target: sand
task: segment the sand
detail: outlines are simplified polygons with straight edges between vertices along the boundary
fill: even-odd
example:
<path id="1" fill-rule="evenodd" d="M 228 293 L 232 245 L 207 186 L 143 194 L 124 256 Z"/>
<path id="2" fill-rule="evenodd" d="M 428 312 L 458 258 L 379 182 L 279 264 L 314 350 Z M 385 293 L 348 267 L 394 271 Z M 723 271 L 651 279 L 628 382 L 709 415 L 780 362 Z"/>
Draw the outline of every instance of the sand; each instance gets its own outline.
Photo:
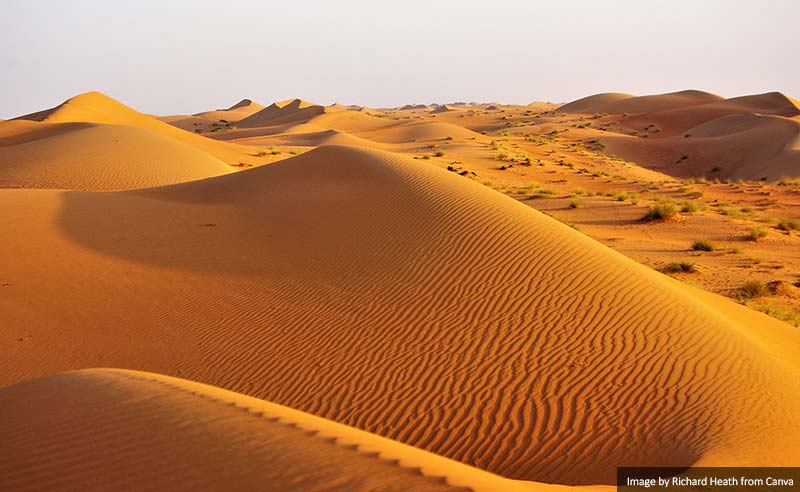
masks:
<path id="1" fill-rule="evenodd" d="M 140 490 L 156 476 L 161 490 L 247 490 L 268 482 L 283 490 L 544 490 L 578 486 L 609 490 L 618 465 L 798 465 L 800 393 L 800 332 L 788 323 L 653 270 L 700 235 L 741 235 L 749 226 L 709 210 L 650 225 L 638 221 L 647 205 L 603 195 L 615 190 L 683 197 L 694 189 L 646 162 L 657 142 L 683 136 L 651 137 L 638 165 L 609 157 L 614 138 L 634 141 L 620 115 L 593 119 L 529 106 L 462 105 L 443 113 L 406 109 L 371 114 L 295 101 L 279 102 L 240 121 L 260 115 L 266 125 L 193 135 L 92 94 L 90 100 L 0 124 L 0 152 L 19 152 L 6 163 L 16 181 L 0 190 L 0 304 L 6 348 L 0 367 L 0 449 L 13 457 L 0 465 L 0 488 L 19 490 L 108 490 Z M 694 126 L 699 153 L 745 140 L 758 160 L 791 146 L 794 121 L 778 96 L 734 101 L 730 106 L 773 107 L 775 114 L 734 112 Z M 707 184 L 703 201 L 756 200 L 767 189 L 776 203 L 765 208 L 791 217 L 797 200 L 795 187 L 775 184 L 737 186 Z M 767 260 L 780 259 L 789 267 L 768 271 L 788 279 L 800 264 L 800 237 L 775 231 L 754 245 Z M 697 281 L 730 282 L 740 270 L 733 255 L 706 255 Z M 233 167 L 213 153 L 266 150 L 272 160 L 256 168 Z M 636 101 L 662 114 L 662 98 L 680 107 L 701 108 L 707 95 L 690 92 Z M 127 163 L 109 145 L 111 139 L 131 140 Z M 605 149 L 591 151 L 587 139 L 609 141 Z M 795 295 L 788 281 L 780 287 L 786 300 Z M 633 97 L 601 97 L 625 103 Z"/>
<path id="2" fill-rule="evenodd" d="M 205 385 L 149 373 L 111 369 L 95 369 L 53 375 L 0 390 L 0 415 L 4 421 L 15 420 L 14 432 L 5 433 L 0 445 L 5 458 L 0 465 L 0 488 L 4 490 L 80 490 L 84 491 L 195 490 L 221 491 L 248 490 L 315 491 L 459 491 L 514 492 L 547 490 L 543 484 L 515 482 L 381 437 L 271 403 Z M 119 445 L 123 442 L 136 442 L 134 449 Z M 31 430 L 40 436 L 30 440 Z M 74 461 L 77 453 L 80 457 L 80 467 Z M 36 466 L 43 461 L 48 467 Z"/>

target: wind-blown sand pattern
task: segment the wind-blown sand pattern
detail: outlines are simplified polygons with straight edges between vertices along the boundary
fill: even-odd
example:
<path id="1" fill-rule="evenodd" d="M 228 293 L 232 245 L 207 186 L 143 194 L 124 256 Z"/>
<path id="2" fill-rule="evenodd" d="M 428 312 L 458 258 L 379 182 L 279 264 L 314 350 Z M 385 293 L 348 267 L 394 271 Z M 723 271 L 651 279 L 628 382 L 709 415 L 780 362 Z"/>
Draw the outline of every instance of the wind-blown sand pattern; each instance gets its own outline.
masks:
<path id="1" fill-rule="evenodd" d="M 86 101 L 0 124 L 0 154 L 11 186 L 60 189 L 0 189 L 0 231 L 11 231 L 0 244 L 0 309 L 8 349 L 0 361 L 0 450 L 15 457 L 0 466 L 0 486 L 17 490 L 67 490 L 70 484 L 134 490 L 165 461 L 176 473 L 158 473 L 165 490 L 220 489 L 233 482 L 244 491 L 265 480 L 284 490 L 537 490 L 549 484 L 603 488 L 614 484 L 617 465 L 797 465 L 800 436 L 800 332 L 788 323 L 671 278 L 532 208 L 547 209 L 550 198 L 520 201 L 479 182 L 487 176 L 522 184 L 526 172 L 539 172 L 555 186 L 595 186 L 592 177 L 548 162 L 553 136 L 502 141 L 509 128 L 563 130 L 551 106 L 449 105 L 447 111 L 413 108 L 368 113 L 293 100 L 266 107 L 222 131 L 199 134 L 184 131 L 92 93 Z M 763 112 L 733 113 L 695 124 L 692 138 L 666 132 L 640 145 L 658 149 L 658 140 L 694 140 L 700 151 L 723 152 L 716 139 L 748 140 L 763 163 L 776 159 L 772 141 L 790 145 L 795 120 L 778 97 L 774 113 L 764 114 L 764 98 L 727 100 L 697 90 L 662 96 L 605 95 L 574 103 L 574 111 L 596 113 L 593 105 L 659 113 L 751 105 Z M 725 230 L 732 225 L 705 218 L 626 228 L 625 241 L 643 241 L 638 235 L 677 235 L 669 229 Z M 642 141 L 622 130 L 631 114 L 595 118 L 618 130 L 573 129 L 578 138 Z M 101 158 L 84 159 L 88 150 L 107 157 L 113 138 L 132 139 L 141 150 L 102 174 Z M 667 172 L 614 163 L 621 173 L 670 180 Z M 768 239 L 791 262 L 796 236 Z M 240 170 L 223 157 L 250 156 L 259 167 Z M 527 165 L 518 157 L 494 158 L 502 144 L 508 153 L 530 152 Z M 214 449 L 237 465 L 224 468 L 203 450 Z M 600 222 L 591 233 L 606 238 L 619 230 Z M 629 210 L 610 208 L 597 212 L 607 221 Z M 120 473 L 119 463 L 131 463 L 130 473 Z M 92 190 L 143 188 L 101 193 Z"/>

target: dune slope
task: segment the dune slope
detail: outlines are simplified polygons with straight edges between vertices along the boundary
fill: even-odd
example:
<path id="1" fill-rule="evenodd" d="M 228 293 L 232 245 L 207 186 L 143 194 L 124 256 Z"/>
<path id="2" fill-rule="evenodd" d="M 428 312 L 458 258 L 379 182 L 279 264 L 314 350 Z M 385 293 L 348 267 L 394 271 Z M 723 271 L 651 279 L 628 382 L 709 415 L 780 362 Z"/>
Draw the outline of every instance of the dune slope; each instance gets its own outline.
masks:
<path id="1" fill-rule="evenodd" d="M 70 368 L 112 366 L 160 372 L 236 390 L 393 439 L 510 478 L 567 484 L 612 484 L 617 465 L 796 464 L 798 433 L 800 334 L 786 324 L 668 278 L 614 252 L 570 228 L 486 187 L 413 159 L 374 150 L 331 145 L 263 168 L 158 189 L 102 194 L 15 190 L 1 191 L 0 229 L 18 231 L 0 244 L 1 271 L 7 279 L 0 302 L 9 339 L 17 339 L 0 363 L 0 385 Z"/>
<path id="2" fill-rule="evenodd" d="M 505 492 L 542 490 L 544 486 L 512 481 L 361 431 L 271 403 L 205 385 L 149 373 L 107 369 L 94 369 L 53 375 L 0 390 L 0 450 L 5 458 L 0 465 L 0 489 L 18 491 L 114 490 L 215 491 L 275 490 L 288 491 L 489 491 Z"/>

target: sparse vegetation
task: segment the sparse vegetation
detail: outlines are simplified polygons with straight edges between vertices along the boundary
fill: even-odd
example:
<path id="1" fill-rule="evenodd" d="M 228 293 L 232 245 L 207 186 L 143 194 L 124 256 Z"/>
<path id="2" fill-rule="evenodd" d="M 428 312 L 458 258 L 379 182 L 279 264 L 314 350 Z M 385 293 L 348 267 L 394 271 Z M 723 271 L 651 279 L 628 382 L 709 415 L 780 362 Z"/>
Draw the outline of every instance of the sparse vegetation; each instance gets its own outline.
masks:
<path id="1" fill-rule="evenodd" d="M 765 228 L 759 226 L 751 229 L 746 238 L 752 241 L 757 241 L 767 236 L 769 231 Z"/>
<path id="2" fill-rule="evenodd" d="M 573 200 L 568 203 L 569 208 L 574 209 L 578 208 L 580 206 L 580 202 L 576 200 Z"/>
<path id="3" fill-rule="evenodd" d="M 695 241 L 692 245 L 692 250 L 697 251 L 701 251 L 710 252 L 716 249 L 715 245 L 708 240 L 704 239 L 700 239 Z"/>
<path id="4" fill-rule="evenodd" d="M 677 211 L 675 206 L 670 203 L 658 203 L 660 204 L 651 205 L 647 213 L 643 217 L 642 219 L 647 222 L 666 220 L 676 215 Z"/>
<path id="5" fill-rule="evenodd" d="M 741 285 L 737 292 L 736 297 L 741 301 L 745 301 L 765 296 L 769 294 L 769 289 L 766 284 L 759 280 L 748 280 Z"/>
<path id="6" fill-rule="evenodd" d="M 783 218 L 778 220 L 777 225 L 778 229 L 785 231 L 789 233 L 794 230 L 800 230 L 800 219 L 788 218 Z"/>
<path id="7" fill-rule="evenodd" d="M 693 273 L 697 271 L 695 264 L 690 262 L 674 262 L 666 265 L 659 269 L 662 273 Z"/>

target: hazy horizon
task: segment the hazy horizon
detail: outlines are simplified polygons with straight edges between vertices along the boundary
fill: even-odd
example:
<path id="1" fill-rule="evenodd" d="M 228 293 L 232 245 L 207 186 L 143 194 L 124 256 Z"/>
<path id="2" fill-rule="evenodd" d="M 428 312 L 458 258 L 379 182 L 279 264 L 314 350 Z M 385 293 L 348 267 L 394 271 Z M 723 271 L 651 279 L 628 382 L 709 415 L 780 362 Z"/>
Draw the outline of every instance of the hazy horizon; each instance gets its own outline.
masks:
<path id="1" fill-rule="evenodd" d="M 0 118 L 10 118 L 56 105 L 77 94 L 96 89 L 145 113 L 182 114 L 229 106 L 245 97 L 264 103 L 297 97 L 323 104 L 340 103 L 384 107 L 413 103 L 472 101 L 526 104 L 535 100 L 563 102 L 600 92 L 626 92 L 640 95 L 698 88 L 727 97 L 774 91 L 800 97 L 800 70 L 790 61 L 799 44 L 792 25 L 800 15 L 800 2 L 771 0 L 741 6 L 722 1 L 645 4 L 634 2 L 493 2 L 488 9 L 485 3 L 445 1 L 407 2 L 401 7 L 354 1 L 331 3 L 312 1 L 286 6 L 254 1 L 234 1 L 222 6 L 210 1 L 139 2 L 130 6 L 85 0 L 67 3 L 50 1 L 7 5 L 0 26 L 6 34 L 6 48 L 0 56 Z"/>

